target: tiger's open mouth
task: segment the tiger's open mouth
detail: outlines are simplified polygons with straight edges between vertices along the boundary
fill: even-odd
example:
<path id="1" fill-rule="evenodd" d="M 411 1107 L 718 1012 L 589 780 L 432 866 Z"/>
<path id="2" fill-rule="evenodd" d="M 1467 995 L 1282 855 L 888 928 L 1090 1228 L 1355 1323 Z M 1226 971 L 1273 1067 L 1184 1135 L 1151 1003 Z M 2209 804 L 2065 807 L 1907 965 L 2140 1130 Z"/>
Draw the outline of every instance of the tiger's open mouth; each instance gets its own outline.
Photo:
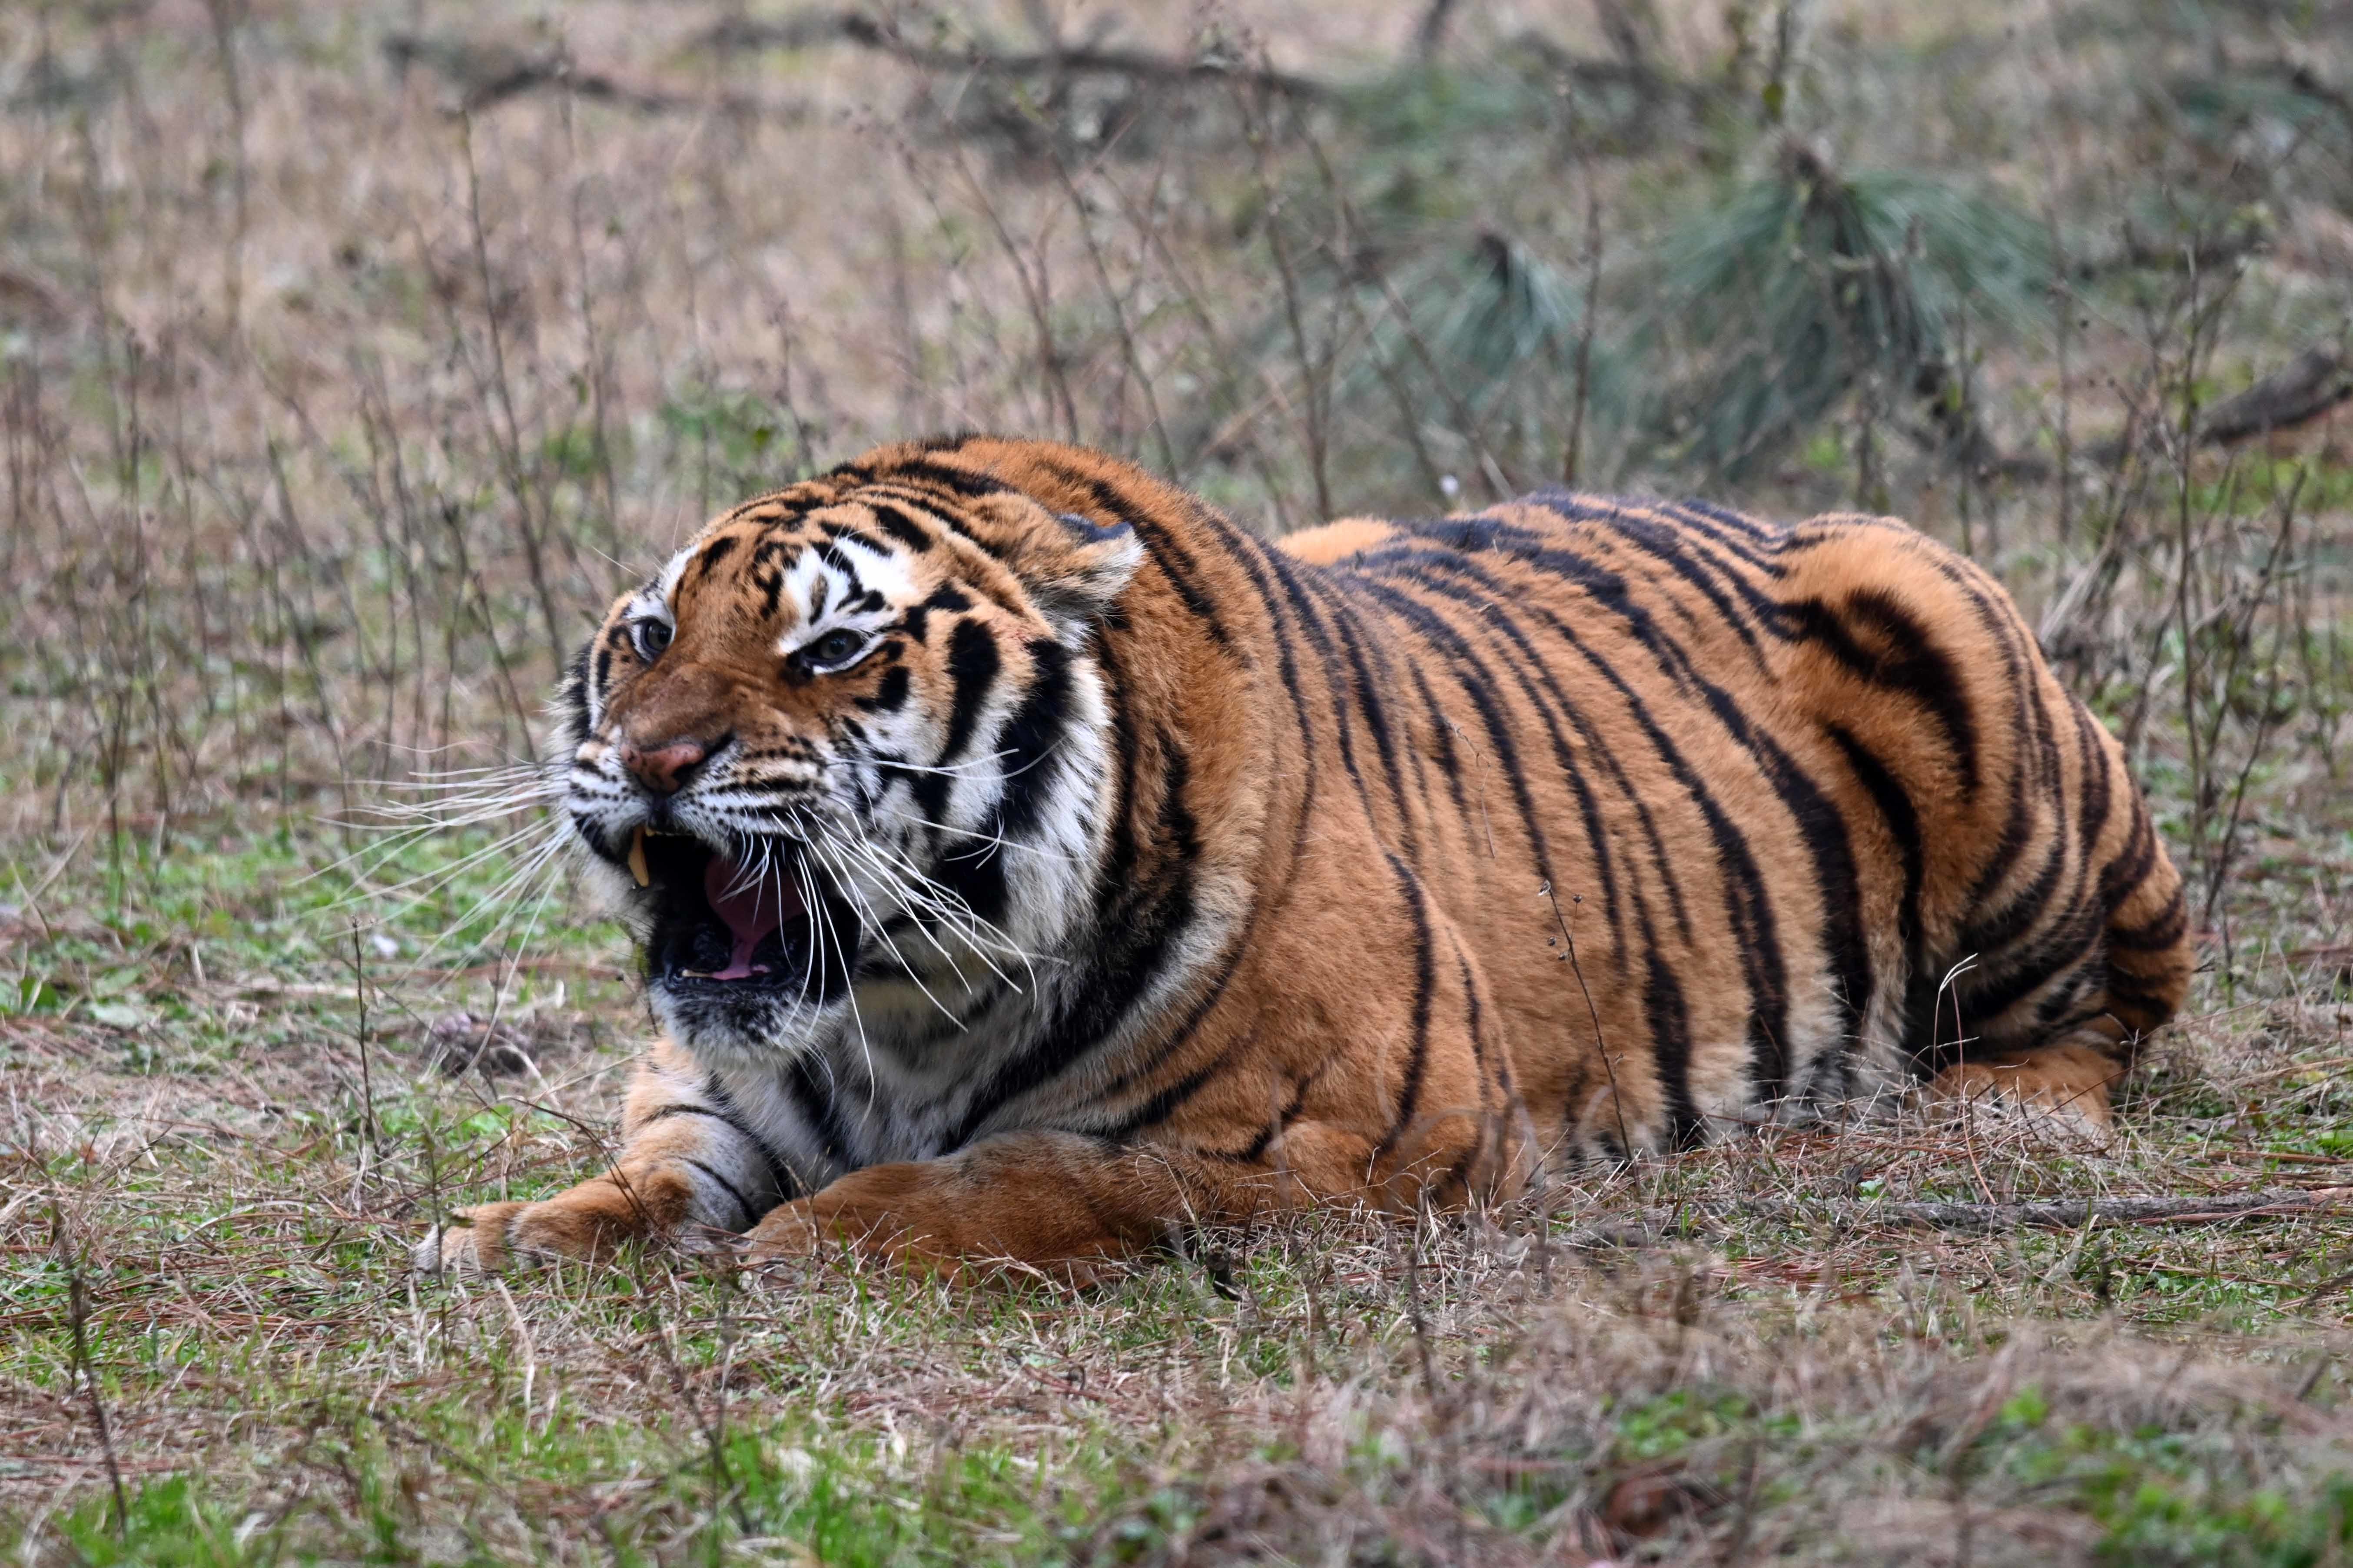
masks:
<path id="1" fill-rule="evenodd" d="M 818 870 L 789 841 L 780 840 L 764 855 L 739 862 L 693 837 L 638 829 L 627 858 L 630 873 L 655 900 L 646 954 L 649 979 L 664 986 L 697 990 L 829 994 L 842 976 L 843 951 L 854 952 L 856 919 Z"/>

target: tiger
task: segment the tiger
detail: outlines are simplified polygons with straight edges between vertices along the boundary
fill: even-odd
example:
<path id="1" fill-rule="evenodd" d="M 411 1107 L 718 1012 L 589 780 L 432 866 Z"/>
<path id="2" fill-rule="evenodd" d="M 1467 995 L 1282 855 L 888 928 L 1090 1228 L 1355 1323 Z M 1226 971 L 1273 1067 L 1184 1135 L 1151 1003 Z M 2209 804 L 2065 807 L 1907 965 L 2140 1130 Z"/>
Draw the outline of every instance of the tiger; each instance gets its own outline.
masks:
<path id="1" fill-rule="evenodd" d="M 2098 1135 L 2112 1125 L 2111 1087 L 2185 998 L 2192 949 L 2180 882 L 2116 738 L 2053 675 L 2005 589 L 1976 564 L 1894 519 L 1836 513 L 1782 527 L 1715 505 L 1549 491 L 1435 521 L 1340 520 L 1271 541 L 1124 460 L 1069 445 L 968 435 L 889 446 L 722 513 L 610 610 L 560 683 L 553 765 L 581 864 L 635 933 L 657 1042 L 635 1068 L 610 1168 L 556 1196 L 462 1210 L 415 1247 L 426 1271 L 611 1256 L 626 1242 L 733 1247 L 752 1266 L 831 1253 L 942 1271 L 1091 1271 L 1225 1226 L 1326 1205 L 1456 1211 L 1504 1198 L 1542 1172 L 1667 1155 L 1765 1126 L 1847 1117 L 1923 1098 L 1993 1103 Z"/>

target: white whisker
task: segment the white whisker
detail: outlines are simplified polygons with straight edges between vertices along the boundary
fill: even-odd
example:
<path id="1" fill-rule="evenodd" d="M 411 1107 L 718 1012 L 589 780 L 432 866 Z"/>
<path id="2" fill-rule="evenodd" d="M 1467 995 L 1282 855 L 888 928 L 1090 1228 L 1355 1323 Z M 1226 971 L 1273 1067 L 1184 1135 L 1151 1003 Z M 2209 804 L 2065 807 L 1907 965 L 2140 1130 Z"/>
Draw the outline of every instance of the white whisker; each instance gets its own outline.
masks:
<path id="1" fill-rule="evenodd" d="M 330 911 L 364 901 L 381 900 L 424 884 L 422 891 L 396 906 L 402 910 L 411 908 L 480 862 L 497 856 L 538 833 L 549 830 L 546 823 L 526 824 L 454 860 L 384 887 L 374 886 L 366 879 L 406 846 L 397 844 L 360 870 L 347 874 L 353 885 L 353 891 L 323 907 Z M 301 877 L 294 885 L 301 886 L 327 875 L 358 858 L 356 854 Z"/>
<path id="2" fill-rule="evenodd" d="M 876 912 L 859 889 L 848 868 L 836 864 L 822 846 L 811 840 L 810 849 L 824 858 L 846 893 L 857 903 L 864 918 L 912 982 L 940 1014 L 954 1023 L 958 1016 L 940 1001 L 924 983 L 914 964 L 909 961 L 888 932 L 886 921 Z"/>
<path id="3" fill-rule="evenodd" d="M 962 838 L 974 840 L 1003 848 L 1018 850 L 1073 864 L 1079 862 L 1079 857 L 1043 846 L 1025 843 L 935 821 L 910 813 L 878 807 L 881 814 Z"/>
<path id="4" fill-rule="evenodd" d="M 522 889 L 532 885 L 554 863 L 565 844 L 561 829 L 551 833 L 545 841 L 493 889 L 476 900 L 421 951 L 410 972 L 417 972 L 482 911 L 511 903 Z M 514 916 L 512 907 L 475 945 L 485 948 L 493 943 Z M 416 903 L 430 894 L 420 894 Z"/>

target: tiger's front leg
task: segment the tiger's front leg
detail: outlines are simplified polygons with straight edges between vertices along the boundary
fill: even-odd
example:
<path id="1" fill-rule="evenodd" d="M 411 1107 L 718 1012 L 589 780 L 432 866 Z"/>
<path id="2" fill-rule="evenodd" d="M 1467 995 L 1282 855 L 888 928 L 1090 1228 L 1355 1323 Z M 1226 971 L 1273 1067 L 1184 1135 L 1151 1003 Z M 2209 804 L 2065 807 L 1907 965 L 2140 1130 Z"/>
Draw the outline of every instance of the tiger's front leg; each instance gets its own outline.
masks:
<path id="1" fill-rule="evenodd" d="M 747 1237 L 746 1259 L 755 1266 L 843 1247 L 871 1258 L 915 1264 L 954 1278 L 978 1267 L 1025 1266 L 1084 1279 L 1096 1263 L 1143 1250 L 1188 1221 L 1240 1218 L 1250 1206 L 1267 1207 L 1275 1194 L 1240 1190 L 1230 1181 L 1211 1185 L 1184 1152 L 1145 1145 L 1121 1145 L 1079 1134 L 1039 1131 L 999 1135 L 940 1159 L 871 1166 L 847 1174 L 813 1195 L 771 1210 Z"/>
<path id="2" fill-rule="evenodd" d="M 639 1061 L 627 1099 L 621 1153 L 610 1172 L 539 1202 L 489 1204 L 457 1212 L 457 1222 L 427 1237 L 411 1253 L 412 1265 L 422 1271 L 493 1271 L 537 1258 L 603 1259 L 627 1241 L 662 1243 L 703 1234 L 742 1233 L 785 1195 L 786 1176 L 768 1152 L 753 1140 L 733 1110 L 677 1047 L 666 1041 Z"/>
<path id="3" fill-rule="evenodd" d="M 1070 1132 L 1029 1131 L 1001 1134 L 940 1159 L 872 1166 L 849 1173 L 813 1195 L 773 1209 L 746 1238 L 745 1259 L 754 1266 L 839 1249 L 923 1268 L 952 1279 L 1012 1266 L 1083 1283 L 1103 1262 L 1135 1254 L 1201 1225 L 1241 1225 L 1266 1215 L 1354 1199 L 1409 1207 L 1427 1197 L 1451 1205 L 1475 1195 L 1464 1174 L 1482 1154 L 1500 1169 L 1492 1126 L 1473 1116 L 1440 1116 L 1419 1132 L 1420 1149 L 1412 1159 L 1384 1159 L 1376 1133 L 1335 1121 L 1293 1121 L 1267 1157 L 1197 1153 L 1171 1143 L 1126 1143 Z"/>
<path id="4" fill-rule="evenodd" d="M 494 1203 L 455 1211 L 453 1223 L 430 1235 L 412 1251 L 411 1264 L 421 1272 L 496 1272 L 523 1262 L 558 1258 L 595 1261 L 608 1258 L 624 1242 L 638 1239 L 661 1240 L 678 1235 L 692 1207 L 691 1185 L 676 1168 L 641 1163 L 618 1166 L 614 1172 L 542 1201 Z"/>

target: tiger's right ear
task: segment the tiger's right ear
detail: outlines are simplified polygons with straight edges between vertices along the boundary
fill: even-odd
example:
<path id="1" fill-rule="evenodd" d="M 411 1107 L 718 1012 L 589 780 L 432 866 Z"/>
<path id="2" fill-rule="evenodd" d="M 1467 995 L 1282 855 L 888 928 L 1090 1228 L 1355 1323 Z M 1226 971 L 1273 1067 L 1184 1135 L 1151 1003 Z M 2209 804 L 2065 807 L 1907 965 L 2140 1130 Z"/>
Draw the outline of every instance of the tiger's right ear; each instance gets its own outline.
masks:
<path id="1" fill-rule="evenodd" d="M 1106 617 L 1144 562 L 1146 552 L 1134 527 L 1124 521 L 1103 525 L 1074 512 L 1055 518 L 1061 526 L 1061 538 L 1037 542 L 1012 563 L 1033 603 L 1063 637 Z"/>

